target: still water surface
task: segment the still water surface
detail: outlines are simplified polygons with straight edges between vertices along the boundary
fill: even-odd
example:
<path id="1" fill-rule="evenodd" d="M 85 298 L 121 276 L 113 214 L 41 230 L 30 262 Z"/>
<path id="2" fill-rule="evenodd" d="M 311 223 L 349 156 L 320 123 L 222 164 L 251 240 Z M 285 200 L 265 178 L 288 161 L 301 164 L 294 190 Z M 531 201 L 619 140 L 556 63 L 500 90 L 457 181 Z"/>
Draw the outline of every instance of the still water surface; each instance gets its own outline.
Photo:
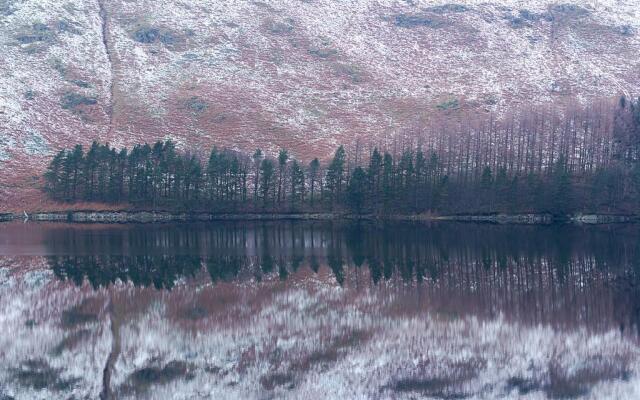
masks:
<path id="1" fill-rule="evenodd" d="M 207 224 L 124 225 L 0 224 L 0 399 L 137 398 L 161 399 L 280 398 L 304 399 L 503 398 L 553 399 L 557 398 L 640 399 L 640 349 L 637 332 L 640 321 L 640 228 L 636 226 L 505 226 L 449 223 L 426 225 L 398 224 L 394 225 L 284 222 L 228 223 Z"/>

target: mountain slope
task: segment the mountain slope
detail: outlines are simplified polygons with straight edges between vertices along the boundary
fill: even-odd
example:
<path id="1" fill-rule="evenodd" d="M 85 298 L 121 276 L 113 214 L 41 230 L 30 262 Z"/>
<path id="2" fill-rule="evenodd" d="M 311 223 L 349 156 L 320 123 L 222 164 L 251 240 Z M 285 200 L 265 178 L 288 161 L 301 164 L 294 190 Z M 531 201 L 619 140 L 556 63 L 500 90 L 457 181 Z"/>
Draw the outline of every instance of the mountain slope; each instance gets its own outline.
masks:
<path id="1" fill-rule="evenodd" d="M 439 1 L 395 1 L 277 0 L 273 1 L 163 0 L 156 1 L 96 0 L 59 2 L 51 0 L 0 0 L 0 162 L 0 198 L 10 208 L 37 207 L 41 199 L 38 177 L 53 151 L 79 142 L 87 144 L 95 139 L 123 145 L 172 137 L 183 149 L 197 151 L 215 144 L 250 151 L 259 146 L 272 153 L 280 147 L 290 148 L 295 156 L 305 159 L 311 152 L 326 158 L 337 144 L 369 140 L 388 141 L 396 135 L 417 135 L 428 120 L 462 112 L 505 114 L 509 109 L 574 101 L 586 103 L 593 99 L 640 91 L 640 21 L 635 0 L 605 0 L 568 3 L 546 0 L 522 1 L 515 0 L 469 1 L 456 4 Z"/>

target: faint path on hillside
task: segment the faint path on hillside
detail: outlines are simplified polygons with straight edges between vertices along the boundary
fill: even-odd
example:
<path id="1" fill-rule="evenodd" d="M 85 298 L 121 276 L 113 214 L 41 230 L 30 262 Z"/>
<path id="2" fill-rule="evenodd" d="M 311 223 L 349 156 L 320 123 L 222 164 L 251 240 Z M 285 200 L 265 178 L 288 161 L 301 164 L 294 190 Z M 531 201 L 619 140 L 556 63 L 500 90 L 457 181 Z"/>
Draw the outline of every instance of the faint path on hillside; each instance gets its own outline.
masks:
<path id="1" fill-rule="evenodd" d="M 109 118 L 108 131 L 109 137 L 113 130 L 113 120 L 115 96 L 114 95 L 115 78 L 112 52 L 109 43 L 109 23 L 107 10 L 105 4 L 106 0 L 97 0 L 101 22 L 101 36 L 107 59 L 109 66 L 110 75 L 109 78 L 109 98 L 106 107 Z"/>

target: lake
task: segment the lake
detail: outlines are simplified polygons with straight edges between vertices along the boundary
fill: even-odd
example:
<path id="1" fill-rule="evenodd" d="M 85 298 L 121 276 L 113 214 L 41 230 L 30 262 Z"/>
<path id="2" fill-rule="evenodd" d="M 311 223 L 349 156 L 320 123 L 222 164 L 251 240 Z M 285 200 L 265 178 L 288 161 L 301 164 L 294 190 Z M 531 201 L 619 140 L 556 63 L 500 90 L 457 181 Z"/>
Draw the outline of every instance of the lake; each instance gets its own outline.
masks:
<path id="1" fill-rule="evenodd" d="M 278 222 L 121 225 L 78 225 L 58 223 L 0 223 L 0 399 L 208 399 L 293 399 L 528 398 L 640 398 L 640 348 L 638 338 L 640 318 L 640 227 L 635 225 L 585 226 L 562 225 L 534 226 L 449 223 L 418 224 L 392 223 Z"/>

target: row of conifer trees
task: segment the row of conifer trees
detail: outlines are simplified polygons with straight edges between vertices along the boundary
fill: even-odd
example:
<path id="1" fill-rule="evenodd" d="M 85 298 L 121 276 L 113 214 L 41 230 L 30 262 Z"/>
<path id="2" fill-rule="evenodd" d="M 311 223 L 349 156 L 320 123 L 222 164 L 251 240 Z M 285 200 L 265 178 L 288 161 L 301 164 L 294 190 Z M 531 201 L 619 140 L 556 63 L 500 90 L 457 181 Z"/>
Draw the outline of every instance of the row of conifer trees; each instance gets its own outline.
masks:
<path id="1" fill-rule="evenodd" d="M 640 102 L 629 102 L 623 99 L 616 110 L 618 122 L 610 136 L 587 130 L 580 134 L 576 129 L 567 129 L 564 135 L 533 138 L 512 134 L 512 141 L 477 135 L 470 138 L 466 147 L 461 144 L 444 149 L 424 146 L 407 146 L 399 152 L 371 149 L 367 157 L 348 157 L 344 147 L 339 146 L 330 162 L 322 163 L 316 157 L 307 164 L 293 159 L 285 148 L 272 158 L 257 149 L 252 156 L 229 150 L 214 148 L 206 160 L 188 152 L 178 151 L 172 140 L 120 149 L 95 142 L 86 150 L 80 145 L 59 152 L 51 161 L 45 174 L 46 190 L 56 200 L 68 202 L 96 202 L 131 205 L 140 208 L 221 212 L 236 211 L 350 211 L 360 213 L 389 214 L 431 212 L 440 213 L 543 212 L 561 215 L 580 212 L 637 213 L 640 206 Z M 532 150 L 521 144 L 531 142 Z M 474 139 L 479 144 L 474 147 L 469 145 Z"/>

